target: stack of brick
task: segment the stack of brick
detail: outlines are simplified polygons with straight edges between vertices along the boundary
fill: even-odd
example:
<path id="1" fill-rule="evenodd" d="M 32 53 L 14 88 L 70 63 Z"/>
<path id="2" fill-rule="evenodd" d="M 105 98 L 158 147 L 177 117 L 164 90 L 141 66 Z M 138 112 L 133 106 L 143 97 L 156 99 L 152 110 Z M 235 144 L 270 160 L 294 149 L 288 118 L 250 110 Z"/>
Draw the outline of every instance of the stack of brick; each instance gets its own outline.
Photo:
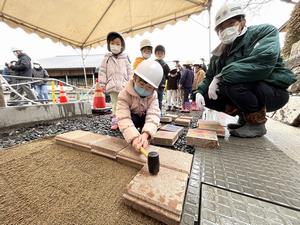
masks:
<path id="1" fill-rule="evenodd" d="M 161 166 L 160 171 L 157 176 L 153 176 L 149 175 L 146 165 L 134 178 L 127 187 L 126 193 L 123 195 L 126 204 L 145 214 L 154 218 L 167 224 L 174 224 L 179 225 L 181 217 L 186 189 L 188 177 L 188 175 L 177 171 L 162 167 Z"/>
<path id="2" fill-rule="evenodd" d="M 174 121 L 177 117 L 178 119 L 178 115 L 174 114 L 165 114 L 164 117 L 168 117 L 173 119 L 171 120 Z"/>
<path id="3" fill-rule="evenodd" d="M 210 120 L 203 120 L 199 119 L 197 123 L 197 127 L 202 130 L 214 131 L 216 132 L 218 137 L 225 137 L 225 129 L 219 122 Z"/>
<path id="4" fill-rule="evenodd" d="M 190 125 L 192 121 L 193 117 L 189 116 L 180 116 L 179 118 L 175 119 L 174 123 L 177 125 L 181 126 L 185 126 L 186 127 L 190 126 Z"/>
<path id="5" fill-rule="evenodd" d="M 144 166 L 128 185 L 126 191 L 123 196 L 126 204 L 154 218 L 167 224 L 179 224 L 183 208 L 184 198 L 187 186 L 187 182 L 190 171 L 193 158 L 191 154 L 175 151 L 159 147 L 151 146 L 146 150 L 151 151 L 156 151 L 159 153 L 160 163 L 160 170 L 157 176 L 151 176 L 145 163 L 145 158 L 141 158 L 140 155 L 135 153 L 133 149 L 127 148 L 123 149 L 117 156 L 119 161 L 119 157 L 124 161 L 128 160 L 129 164 L 137 168 L 137 167 L 131 163 L 136 162 L 138 167 Z"/>
<path id="6" fill-rule="evenodd" d="M 215 131 L 203 130 L 197 129 L 189 129 L 187 134 L 186 139 L 188 145 L 196 146 L 206 148 L 218 148 L 219 146 L 219 144 L 217 134 Z"/>
<path id="7" fill-rule="evenodd" d="M 173 146 L 174 144 L 182 133 L 183 131 L 183 127 L 182 127 L 169 124 L 162 126 L 157 132 L 152 140 L 152 144 L 160 145 L 165 146 Z"/>
<path id="8" fill-rule="evenodd" d="M 170 117 L 164 116 L 160 118 L 160 122 L 163 123 L 171 123 L 172 122 L 172 118 Z"/>

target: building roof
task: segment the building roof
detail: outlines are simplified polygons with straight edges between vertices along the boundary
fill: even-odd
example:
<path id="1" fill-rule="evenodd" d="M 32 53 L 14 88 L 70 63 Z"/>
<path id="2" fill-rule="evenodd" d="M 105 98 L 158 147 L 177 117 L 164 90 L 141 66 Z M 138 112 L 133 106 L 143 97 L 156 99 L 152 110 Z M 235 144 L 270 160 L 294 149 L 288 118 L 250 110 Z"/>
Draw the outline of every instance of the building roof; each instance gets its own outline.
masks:
<path id="1" fill-rule="evenodd" d="M 49 58 L 40 59 L 38 60 L 42 67 L 46 69 L 69 69 L 82 68 L 83 66 L 81 55 L 63 55 L 61 56 L 57 56 Z M 87 55 L 85 59 L 85 67 L 88 68 L 98 68 L 104 56 L 104 54 L 97 54 L 93 55 Z"/>

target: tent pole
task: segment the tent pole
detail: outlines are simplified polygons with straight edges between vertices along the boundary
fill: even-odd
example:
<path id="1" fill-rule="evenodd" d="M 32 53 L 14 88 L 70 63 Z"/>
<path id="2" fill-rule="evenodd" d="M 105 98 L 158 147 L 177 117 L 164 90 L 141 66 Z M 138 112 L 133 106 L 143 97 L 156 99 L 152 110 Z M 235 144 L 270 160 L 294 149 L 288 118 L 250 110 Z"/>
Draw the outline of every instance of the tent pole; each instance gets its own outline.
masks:
<path id="1" fill-rule="evenodd" d="M 209 54 L 208 55 L 210 60 L 211 54 L 211 3 L 208 8 L 209 20 L 209 27 L 208 25 L 209 33 L 209 38 L 208 36 L 209 40 Z"/>
<path id="2" fill-rule="evenodd" d="M 87 77 L 85 64 L 85 60 L 83 54 L 83 48 L 81 48 L 81 55 L 83 67 L 84 76 L 86 89 L 87 87 L 88 89 L 87 81 Z"/>

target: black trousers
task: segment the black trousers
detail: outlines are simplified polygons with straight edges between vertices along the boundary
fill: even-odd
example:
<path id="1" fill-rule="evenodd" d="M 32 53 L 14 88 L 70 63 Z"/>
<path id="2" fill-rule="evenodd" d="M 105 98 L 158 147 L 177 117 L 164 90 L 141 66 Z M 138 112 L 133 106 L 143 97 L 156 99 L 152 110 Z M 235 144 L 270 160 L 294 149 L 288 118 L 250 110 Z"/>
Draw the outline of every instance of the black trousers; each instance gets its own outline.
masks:
<path id="1" fill-rule="evenodd" d="M 157 90 L 158 97 L 158 101 L 160 110 L 162 110 L 162 103 L 164 91 L 164 88 L 159 87 Z"/>
<path id="2" fill-rule="evenodd" d="M 189 96 L 192 92 L 192 88 L 185 88 L 183 89 L 184 91 L 184 103 L 189 102 Z"/>
<path id="3" fill-rule="evenodd" d="M 136 128 L 142 130 L 143 126 L 144 127 L 146 115 L 145 114 L 142 116 L 137 115 L 139 114 L 135 114 L 131 113 L 131 118 Z"/>
<path id="4" fill-rule="evenodd" d="M 204 96 L 206 107 L 213 109 L 218 111 L 225 112 L 225 106 L 229 104 L 236 107 L 239 111 L 249 113 L 255 112 L 259 111 L 262 107 L 266 107 L 267 112 L 271 112 L 281 108 L 288 102 L 289 98 L 288 92 L 284 89 L 273 86 L 265 82 L 259 81 L 261 82 L 247 83 L 243 83 L 231 85 L 224 85 L 220 87 L 220 91 L 218 93 L 217 91 L 218 97 L 216 100 L 209 99 L 207 92 Z"/>

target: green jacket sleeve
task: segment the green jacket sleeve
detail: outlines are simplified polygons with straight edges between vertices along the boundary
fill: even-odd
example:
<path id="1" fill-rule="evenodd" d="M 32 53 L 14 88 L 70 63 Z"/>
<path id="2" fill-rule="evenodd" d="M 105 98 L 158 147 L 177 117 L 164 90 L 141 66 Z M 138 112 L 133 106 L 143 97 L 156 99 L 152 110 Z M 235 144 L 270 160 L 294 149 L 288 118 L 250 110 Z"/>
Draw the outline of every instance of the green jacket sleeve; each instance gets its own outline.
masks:
<path id="1" fill-rule="evenodd" d="M 231 63 L 224 67 L 221 72 L 222 76 L 222 82 L 232 84 L 244 82 L 253 82 L 262 80 L 267 79 L 272 72 L 275 67 L 277 61 L 280 54 L 280 49 L 278 31 L 274 26 L 270 25 L 259 25 L 254 32 L 249 34 L 252 35 L 251 40 L 246 47 L 250 49 L 250 53 L 244 58 Z"/>

